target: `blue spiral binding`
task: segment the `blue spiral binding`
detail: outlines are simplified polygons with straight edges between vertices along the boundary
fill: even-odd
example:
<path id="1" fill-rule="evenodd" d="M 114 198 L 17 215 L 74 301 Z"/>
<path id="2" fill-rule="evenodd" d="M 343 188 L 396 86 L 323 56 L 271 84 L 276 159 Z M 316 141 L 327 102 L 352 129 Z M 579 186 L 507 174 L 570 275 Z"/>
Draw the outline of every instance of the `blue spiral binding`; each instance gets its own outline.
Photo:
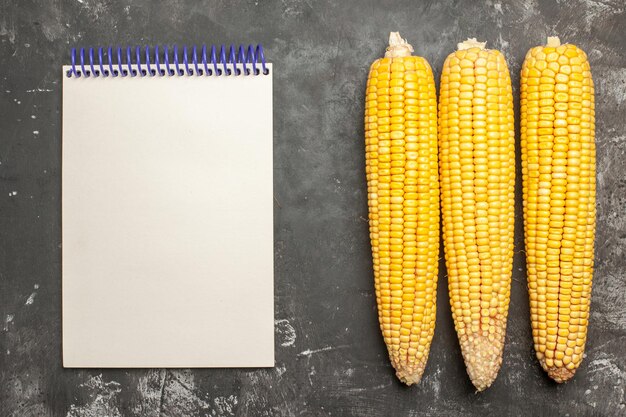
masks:
<path id="1" fill-rule="evenodd" d="M 220 63 L 222 64 L 223 68 L 222 72 L 223 74 L 230 75 L 230 71 L 227 66 L 227 61 L 225 49 L 224 45 L 221 45 L 220 50 Z"/>
<path id="2" fill-rule="evenodd" d="M 101 75 L 106 77 L 107 75 L 106 71 L 103 65 L 103 48 L 101 47 L 98 48 L 99 65 L 100 69 L 100 73 Z"/>
<path id="3" fill-rule="evenodd" d="M 147 70 L 146 70 L 148 74 L 152 77 L 156 75 L 156 70 L 154 70 L 151 68 L 150 59 L 150 53 L 149 47 L 146 46 L 145 49 L 146 64 Z"/>
<path id="4" fill-rule="evenodd" d="M 248 76 L 246 65 L 246 57 L 244 47 L 243 45 L 239 45 L 238 53 L 237 62 L 242 64 L 243 68 L 243 73 L 247 74 Z"/>
<path id="5" fill-rule="evenodd" d="M 93 50 L 92 47 L 89 51 L 89 57 L 91 73 L 96 77 L 100 76 L 99 75 L 99 73 L 94 67 L 94 63 Z"/>
<path id="6" fill-rule="evenodd" d="M 218 61 L 216 55 L 216 47 L 217 46 L 213 45 L 211 47 L 211 61 L 214 67 L 215 75 L 219 76 L 222 75 L 222 71 L 218 68 Z"/>
<path id="7" fill-rule="evenodd" d="M 169 63 L 169 55 L 167 46 L 164 46 L 164 60 L 166 68 L 166 74 L 169 76 L 173 76 L 175 71 L 171 70 Z"/>
<path id="8" fill-rule="evenodd" d="M 173 45 L 171 50 L 165 45 L 161 51 L 158 45 L 145 47 L 142 55 L 142 47 L 136 46 L 133 54 L 133 47 L 129 46 L 125 47 L 125 59 L 123 59 L 124 47 L 71 48 L 71 67 L 66 73 L 66 77 L 103 77 L 168 76 L 188 76 L 269 75 L 269 70 L 267 66 L 262 45 L 239 45 L 219 45 L 219 53 L 216 45 L 210 45 L 210 50 L 207 54 L 207 45 L 189 47 L 183 45 L 181 54 L 177 45 Z"/>
<path id="9" fill-rule="evenodd" d="M 164 75 L 164 73 L 160 66 L 159 55 L 159 51 L 158 46 L 159 45 L 155 46 L 155 62 L 157 74 L 155 75 L 162 76 Z"/>
<path id="10" fill-rule="evenodd" d="M 247 50 L 246 57 L 247 57 L 246 62 L 248 62 L 252 64 L 252 72 L 247 72 L 247 75 L 251 74 L 255 75 L 259 75 L 256 67 L 257 57 L 256 59 L 255 49 L 253 45 L 249 45 Z"/>
<path id="11" fill-rule="evenodd" d="M 140 47 L 136 47 L 135 50 L 136 61 L 138 66 L 138 74 L 143 77 L 147 75 L 147 71 L 143 69 L 142 70 L 141 63 L 141 54 L 140 56 L 141 51 Z"/>
<path id="12" fill-rule="evenodd" d="M 113 67 L 112 52 L 112 47 L 109 47 L 107 52 L 108 59 L 108 63 L 110 74 L 113 77 L 117 77 L 118 74 L 116 72 Z"/>
<path id="13" fill-rule="evenodd" d="M 188 55 L 187 46 L 184 46 L 183 51 L 183 62 L 188 75 L 193 75 L 193 71 L 191 70 L 190 70 L 188 62 Z"/>
<path id="14" fill-rule="evenodd" d="M 122 64 L 122 48 L 120 47 L 117 48 L 118 69 L 118 75 L 120 75 L 124 77 L 128 75 L 126 71 L 126 70 L 123 69 Z"/>
<path id="15" fill-rule="evenodd" d="M 81 65 L 82 73 L 86 76 L 84 77 L 89 77 L 90 75 L 89 71 L 87 71 L 85 70 L 84 61 L 84 49 L 81 48 L 80 55 L 80 67 Z"/>
<path id="16" fill-rule="evenodd" d="M 193 50 L 193 61 L 195 69 L 195 73 L 199 75 L 200 71 L 201 71 L 198 66 L 197 52 L 197 48 L 196 45 L 194 45 Z"/>
<path id="17" fill-rule="evenodd" d="M 133 69 L 132 65 L 131 52 L 131 47 L 127 47 L 126 49 L 127 65 L 128 69 L 127 72 L 132 76 L 130 77 L 134 77 L 137 75 L 137 71 Z"/>
<path id="18" fill-rule="evenodd" d="M 174 61 L 176 70 L 176 74 L 180 75 L 178 76 L 184 75 L 183 71 L 180 70 L 179 65 L 178 56 L 179 56 L 178 52 L 178 48 L 177 45 L 174 45 Z"/>
<path id="19" fill-rule="evenodd" d="M 210 75 L 211 75 L 210 68 L 209 70 L 207 59 L 207 50 L 206 45 L 203 45 L 202 50 L 202 61 L 204 69 L 205 74 Z"/>

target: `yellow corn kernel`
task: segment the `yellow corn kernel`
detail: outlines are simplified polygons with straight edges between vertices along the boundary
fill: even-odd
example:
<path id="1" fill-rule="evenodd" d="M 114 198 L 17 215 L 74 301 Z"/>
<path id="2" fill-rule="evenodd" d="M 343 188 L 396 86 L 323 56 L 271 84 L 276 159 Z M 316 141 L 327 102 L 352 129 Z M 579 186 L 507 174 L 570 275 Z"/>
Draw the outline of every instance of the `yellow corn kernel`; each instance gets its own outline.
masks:
<path id="1" fill-rule="evenodd" d="M 513 102 L 510 77 L 505 59 L 499 51 L 486 49 L 484 44 L 469 39 L 446 59 L 442 72 L 439 103 L 439 136 L 441 187 L 444 243 L 450 299 L 454 321 L 468 373 L 476 389 L 483 390 L 492 384 L 501 366 L 510 294 L 513 252 L 515 161 Z"/>
<path id="2" fill-rule="evenodd" d="M 439 242 L 439 181 L 438 177 L 436 93 L 433 74 L 430 66 L 424 58 L 411 55 L 412 48 L 396 33 L 392 33 L 385 57 L 377 60 L 371 66 L 366 91 L 365 122 L 366 170 L 368 189 L 369 223 L 379 321 L 391 362 L 399 379 L 409 385 L 420 382 L 426 364 L 435 327 Z"/>
<path id="3" fill-rule="evenodd" d="M 521 129 L 525 244 L 532 326 L 535 348 L 540 363 L 549 376 L 558 382 L 565 382 L 573 376 L 581 361 L 586 337 L 593 267 L 593 252 L 595 232 L 595 176 L 594 87 L 585 53 L 574 45 L 560 45 L 558 38 L 548 38 L 548 45 L 532 48 L 526 56 L 521 73 Z M 538 85 L 541 91 L 551 94 L 555 102 L 547 102 L 529 93 L 529 87 Z M 539 129 L 535 129 L 543 113 L 556 115 Z M 540 337 L 539 329 L 545 329 L 549 338 Z"/>

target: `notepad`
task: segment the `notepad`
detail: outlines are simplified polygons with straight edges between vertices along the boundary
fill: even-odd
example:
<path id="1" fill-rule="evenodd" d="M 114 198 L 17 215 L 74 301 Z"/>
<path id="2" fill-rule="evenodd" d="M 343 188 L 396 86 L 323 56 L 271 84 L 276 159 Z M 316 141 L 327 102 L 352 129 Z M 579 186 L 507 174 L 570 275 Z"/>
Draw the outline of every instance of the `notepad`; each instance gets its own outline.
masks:
<path id="1" fill-rule="evenodd" d="M 104 50 L 93 48 L 73 52 L 73 66 L 63 67 L 62 228 L 63 363 L 65 367 L 269 367 L 274 365 L 273 272 L 272 99 L 272 65 L 260 60 L 259 47 L 240 54 L 207 53 L 207 48 L 183 50 L 133 49 Z"/>

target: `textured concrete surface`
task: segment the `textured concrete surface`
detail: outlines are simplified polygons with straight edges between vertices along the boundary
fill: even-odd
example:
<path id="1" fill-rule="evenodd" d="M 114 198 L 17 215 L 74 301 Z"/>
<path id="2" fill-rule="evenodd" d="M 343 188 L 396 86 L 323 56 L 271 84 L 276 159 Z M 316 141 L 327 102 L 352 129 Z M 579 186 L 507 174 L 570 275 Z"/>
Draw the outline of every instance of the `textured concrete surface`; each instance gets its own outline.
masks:
<path id="1" fill-rule="evenodd" d="M 463 2 L 451 0 L 431 1 L 235 1 L 1 0 L 0 5 L 0 353 L 0 416 L 453 416 L 470 415 L 595 416 L 626 415 L 626 135 L 623 128 L 626 109 L 626 6 L 622 0 L 512 1 Z M 70 46 L 261 41 L 275 67 L 275 148 L 276 368 L 259 370 L 65 370 L 61 368 L 60 162 L 61 63 L 68 63 Z M 400 385 L 392 373 L 378 329 L 367 230 L 362 116 L 365 83 L 369 62 L 382 55 L 389 30 L 400 30 L 438 73 L 444 58 L 458 42 L 472 35 L 505 52 L 516 88 L 525 51 L 554 33 L 582 47 L 590 56 L 597 94 L 598 215 L 597 258 L 587 356 L 573 382 L 558 387 L 544 376 L 532 352 L 522 240 L 521 205 L 517 205 L 516 251 L 508 332 L 503 367 L 491 389 L 475 395 L 463 365 L 447 302 L 445 268 L 441 269 L 437 324 L 431 355 L 422 384 L 409 388 Z"/>

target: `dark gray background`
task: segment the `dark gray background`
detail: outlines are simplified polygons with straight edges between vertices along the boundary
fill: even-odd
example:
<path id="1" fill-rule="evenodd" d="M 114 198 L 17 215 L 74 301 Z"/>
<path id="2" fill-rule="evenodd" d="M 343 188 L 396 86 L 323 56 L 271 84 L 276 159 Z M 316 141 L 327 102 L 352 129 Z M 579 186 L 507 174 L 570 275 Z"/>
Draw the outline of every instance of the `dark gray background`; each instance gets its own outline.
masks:
<path id="1" fill-rule="evenodd" d="M 626 276 L 626 138 L 623 128 L 626 109 L 626 16 L 624 0 L 512 1 L 465 2 L 450 0 L 417 2 L 258 0 L 220 1 L 0 0 L 0 416 L 307 416 L 626 415 Z M 255 370 L 66 370 L 61 368 L 61 231 L 60 227 L 61 65 L 69 62 L 70 46 L 224 43 L 262 42 L 274 69 L 276 368 Z M 527 50 L 554 34 L 583 48 L 589 54 L 597 93 L 598 218 L 595 280 L 586 358 L 573 381 L 559 387 L 544 376 L 532 349 L 523 254 L 521 203 L 517 204 L 516 246 L 509 325 L 502 369 L 491 389 L 475 395 L 464 368 L 450 314 L 444 267 L 440 273 L 437 327 L 429 361 L 422 384 L 407 389 L 394 378 L 378 328 L 368 238 L 362 119 L 365 83 L 370 62 L 381 56 L 390 30 L 399 30 L 414 46 L 417 53 L 428 58 L 438 77 L 443 60 L 459 41 L 473 35 L 504 52 L 509 64 L 517 98 L 520 66 Z M 518 201 L 521 177 L 518 167 Z"/>

